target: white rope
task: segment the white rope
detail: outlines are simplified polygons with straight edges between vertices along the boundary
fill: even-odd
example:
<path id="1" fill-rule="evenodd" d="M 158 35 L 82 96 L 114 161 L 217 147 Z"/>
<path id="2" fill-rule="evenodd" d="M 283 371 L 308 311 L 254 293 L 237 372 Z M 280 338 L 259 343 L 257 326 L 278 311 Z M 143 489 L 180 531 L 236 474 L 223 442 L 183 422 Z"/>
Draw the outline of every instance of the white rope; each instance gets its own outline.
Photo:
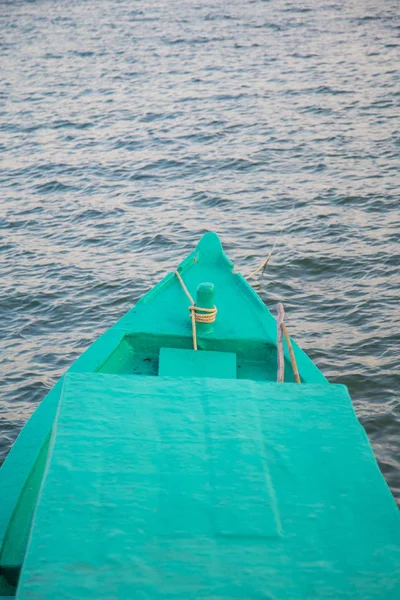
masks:
<path id="1" fill-rule="evenodd" d="M 256 274 L 262 270 L 263 273 L 271 257 L 275 247 L 276 243 L 276 241 L 273 247 L 265 261 L 255 270 L 252 273 L 245 277 L 246 280 L 248 280 L 255 276 Z"/>
<path id="2" fill-rule="evenodd" d="M 260 266 L 244 278 L 248 280 L 252 278 L 262 270 L 262 276 L 265 269 L 273 253 L 278 242 L 282 236 L 284 230 L 287 222 L 288 222 L 293 212 L 295 207 L 295 203 L 293 203 L 292 207 L 289 212 L 289 213 L 284 221 L 277 237 L 270 252 L 267 257 Z"/>

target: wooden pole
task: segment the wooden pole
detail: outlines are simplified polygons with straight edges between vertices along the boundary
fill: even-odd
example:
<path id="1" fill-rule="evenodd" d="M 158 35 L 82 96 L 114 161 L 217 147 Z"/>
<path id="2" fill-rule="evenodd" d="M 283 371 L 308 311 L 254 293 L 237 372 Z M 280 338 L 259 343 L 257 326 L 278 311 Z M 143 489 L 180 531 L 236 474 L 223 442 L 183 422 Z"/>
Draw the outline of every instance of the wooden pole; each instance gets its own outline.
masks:
<path id="1" fill-rule="evenodd" d="M 295 357 L 294 353 L 288 332 L 285 324 L 283 322 L 282 324 L 282 328 L 288 348 L 293 372 L 295 381 L 297 383 L 301 383 L 301 380 L 299 374 Z"/>

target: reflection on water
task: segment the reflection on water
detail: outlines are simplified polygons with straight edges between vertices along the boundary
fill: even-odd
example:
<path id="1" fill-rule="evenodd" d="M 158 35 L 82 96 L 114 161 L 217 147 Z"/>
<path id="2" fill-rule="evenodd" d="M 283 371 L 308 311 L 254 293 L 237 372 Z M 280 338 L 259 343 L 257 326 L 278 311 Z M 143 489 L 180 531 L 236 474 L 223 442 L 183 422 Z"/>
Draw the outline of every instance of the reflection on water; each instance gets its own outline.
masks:
<path id="1" fill-rule="evenodd" d="M 397 313 L 398 173 L 399 138 L 394 121 L 398 113 L 398 1 L 339 3 L 311 0 L 300 6 L 295 2 L 182 2 L 166 0 L 148 6 L 113 0 L 58 3 L 40 1 L 4 3 L 0 6 L 2 34 L 0 153 L 2 162 L 1 237 L 2 284 L 0 292 L 3 387 L 0 408 L 0 452 L 3 459 L 24 422 L 67 366 L 146 291 L 192 249 L 204 230 L 216 230 L 237 266 L 247 272 L 265 256 L 284 225 L 274 256 L 257 289 L 271 309 L 284 300 L 291 332 L 329 378 L 349 386 L 358 415 L 367 430 L 384 473 L 395 495 L 400 498 L 398 335 Z"/>

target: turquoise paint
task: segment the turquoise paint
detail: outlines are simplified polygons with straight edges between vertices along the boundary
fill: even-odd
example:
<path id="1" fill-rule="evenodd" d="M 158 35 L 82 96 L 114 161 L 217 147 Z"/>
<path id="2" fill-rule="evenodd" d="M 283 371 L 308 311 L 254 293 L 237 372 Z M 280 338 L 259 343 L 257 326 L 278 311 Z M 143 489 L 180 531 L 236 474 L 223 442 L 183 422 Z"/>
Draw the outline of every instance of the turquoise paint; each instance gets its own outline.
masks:
<path id="1" fill-rule="evenodd" d="M 161 348 L 159 356 L 159 365 L 158 376 L 186 377 L 211 377 L 223 379 L 237 379 L 237 373 L 236 354 L 225 352 L 187 350 L 176 348 Z"/>
<path id="2" fill-rule="evenodd" d="M 209 309 L 213 309 L 215 305 L 214 298 L 214 291 L 215 287 L 212 282 L 203 282 L 197 287 L 196 298 L 196 306 L 203 308 Z M 196 328 L 199 335 L 203 335 L 207 333 L 211 333 L 213 331 L 214 323 L 197 323 Z M 200 313 L 206 311 L 196 311 Z"/>
<path id="3" fill-rule="evenodd" d="M 214 283 L 214 300 L 219 312 L 210 332 L 198 330 L 199 353 L 206 355 L 212 352 L 236 355 L 238 381 L 232 381 L 231 385 L 240 386 L 251 380 L 258 386 L 274 381 L 276 376 L 276 321 L 251 287 L 241 275 L 233 272 L 233 265 L 223 252 L 218 237 L 214 234 L 206 234 L 192 253 L 179 265 L 179 270 L 191 294 L 195 298 L 197 287 L 205 282 Z M 175 275 L 171 273 L 142 298 L 134 307 L 92 345 L 69 369 L 69 374 L 95 373 L 99 381 L 106 376 L 127 376 L 132 382 L 140 379 L 152 385 L 158 380 L 161 348 L 191 351 L 192 347 L 191 328 L 188 307 L 189 303 Z M 11 584 L 16 582 L 25 556 L 27 536 L 29 532 L 41 482 L 41 474 L 48 459 L 48 442 L 59 403 L 61 380 L 46 397 L 25 426 L 0 471 L 0 593 L 14 594 Z M 326 390 L 328 404 L 335 401 L 335 395 L 330 396 L 332 388 L 318 369 L 294 342 L 294 350 L 303 384 L 321 384 Z M 377 470 L 369 485 L 380 490 L 382 505 L 392 516 L 394 502 L 386 485 L 377 468 L 371 451 L 364 437 L 363 451 Z M 323 451 L 317 446 L 310 446 L 309 455 L 300 452 L 297 460 L 323 461 Z M 288 454 L 286 462 L 270 456 L 269 473 L 277 468 L 286 469 L 297 456 Z M 191 371 L 190 362 L 185 359 L 183 367 L 188 382 L 196 372 Z M 285 348 L 287 382 L 293 381 L 289 357 Z M 398 521 L 393 520 L 392 526 L 394 534 L 398 534 Z M 304 386 L 289 385 L 292 394 Z M 344 509 L 351 514 L 357 509 L 353 504 Z M 227 411 L 231 410 L 231 403 L 226 400 L 222 403 Z M 113 396 L 108 398 L 111 408 L 118 399 Z M 386 535 L 387 522 L 382 521 L 382 535 Z M 286 409 L 282 406 L 282 419 L 286 418 Z M 308 419 L 303 412 L 297 419 Z M 313 474 L 313 464 L 308 475 Z M 329 510 L 333 512 L 333 500 Z M 353 532 L 349 524 L 349 536 Z M 342 426 L 348 427 L 345 419 Z"/>
<path id="4" fill-rule="evenodd" d="M 399 514 L 376 464 L 364 432 L 356 418 L 345 386 L 282 384 L 241 380 L 73 374 L 66 376 L 57 420 L 54 426 L 50 458 L 36 513 L 17 595 L 18 600 L 88 598 L 141 598 L 145 599 L 230 598 L 317 599 L 398 600 L 400 593 L 399 569 Z"/>

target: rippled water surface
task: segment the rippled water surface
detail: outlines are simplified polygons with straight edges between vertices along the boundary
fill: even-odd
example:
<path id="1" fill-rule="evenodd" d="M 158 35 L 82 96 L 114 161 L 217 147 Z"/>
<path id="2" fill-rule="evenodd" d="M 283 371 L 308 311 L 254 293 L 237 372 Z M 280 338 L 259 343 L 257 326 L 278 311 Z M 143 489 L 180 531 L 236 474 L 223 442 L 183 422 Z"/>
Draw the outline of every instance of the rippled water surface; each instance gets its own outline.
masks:
<path id="1" fill-rule="evenodd" d="M 185 256 L 206 230 L 216 230 L 237 267 L 246 274 L 262 260 L 277 239 L 275 253 L 256 289 L 274 313 L 277 301 L 284 301 L 291 333 L 332 382 L 348 384 L 359 418 L 367 431 L 384 474 L 395 496 L 400 499 L 398 250 L 399 226 L 399 0 L 229 1 L 161 0 L 153 3 L 128 0 L 14 1 L 0 3 L 1 44 L 0 86 L 1 236 L 0 335 L 1 339 L 0 456 L 3 460 L 20 429 L 57 378 L 96 337 L 115 322 L 137 299 Z"/>

